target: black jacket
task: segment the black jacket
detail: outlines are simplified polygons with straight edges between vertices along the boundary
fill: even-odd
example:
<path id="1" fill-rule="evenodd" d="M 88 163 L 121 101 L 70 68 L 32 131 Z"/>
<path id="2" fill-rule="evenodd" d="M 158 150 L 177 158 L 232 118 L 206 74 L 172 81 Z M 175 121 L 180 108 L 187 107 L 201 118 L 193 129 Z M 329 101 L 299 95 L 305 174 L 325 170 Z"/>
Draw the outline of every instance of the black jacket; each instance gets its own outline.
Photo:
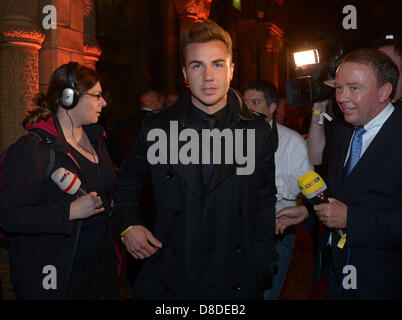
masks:
<path id="1" fill-rule="evenodd" d="M 26 135 L 20 138 L 8 149 L 4 170 L 3 190 L 0 196 L 0 223 L 5 232 L 11 233 L 10 246 L 10 256 L 11 278 L 17 299 L 63 299 L 70 274 L 75 251 L 78 241 L 81 224 L 80 220 L 69 221 L 69 212 L 70 204 L 76 197 L 62 192 L 50 178 L 44 179 L 49 154 L 48 147 L 55 149 L 55 163 L 54 170 L 63 167 L 78 175 L 82 183 L 82 187 L 85 191 L 85 181 L 80 170 L 68 153 L 67 143 L 56 117 L 52 116 L 46 121 L 41 121 L 35 127 L 27 128 L 42 136 L 42 140 L 34 135 Z M 103 128 L 97 124 L 83 127 L 93 144 L 98 146 L 99 161 L 105 161 L 115 174 L 106 150 L 105 135 Z M 46 265 L 51 265 L 55 267 L 57 272 L 57 289 L 44 289 L 42 282 L 47 274 L 43 272 Z M 49 139 L 53 142 L 48 145 L 43 141 Z M 103 199 L 104 205 L 109 199 Z"/>
<path id="2" fill-rule="evenodd" d="M 139 209 L 139 200 L 140 190 L 149 173 L 152 175 L 153 186 L 156 202 L 157 215 L 153 235 L 162 242 L 163 248 L 145 261 L 138 277 L 134 291 L 134 297 L 143 299 L 262 299 L 263 284 L 272 277 L 275 252 L 275 178 L 274 156 L 271 133 L 262 119 L 256 119 L 248 112 L 239 96 L 232 91 L 228 92 L 228 103 L 230 122 L 229 130 L 242 129 L 244 141 L 246 129 L 255 129 L 255 171 L 250 175 L 236 175 L 236 165 L 217 165 L 207 192 L 203 191 L 203 187 L 200 164 L 161 164 L 151 165 L 147 160 L 147 152 L 154 141 L 147 141 L 147 135 L 150 130 L 157 128 L 167 132 L 169 144 L 169 129 L 170 121 L 178 121 L 179 132 L 191 126 L 188 114 L 190 106 L 190 94 L 186 94 L 173 106 L 145 120 L 139 139 L 129 157 L 123 162 L 119 172 L 115 195 L 117 209 L 112 218 L 117 231 L 121 232 L 131 225 L 146 225 Z M 180 141 L 179 148 L 185 143 Z"/>

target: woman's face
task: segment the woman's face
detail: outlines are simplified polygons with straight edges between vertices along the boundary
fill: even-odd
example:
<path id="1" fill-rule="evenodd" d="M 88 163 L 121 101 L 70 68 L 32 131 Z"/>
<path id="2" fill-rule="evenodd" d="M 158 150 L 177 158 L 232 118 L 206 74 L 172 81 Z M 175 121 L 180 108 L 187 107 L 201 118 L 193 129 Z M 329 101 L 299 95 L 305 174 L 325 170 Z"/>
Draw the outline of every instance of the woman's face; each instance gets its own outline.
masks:
<path id="1" fill-rule="evenodd" d="M 82 125 L 86 125 L 93 124 L 97 122 L 102 110 L 106 106 L 106 102 L 102 96 L 102 89 L 99 81 L 95 85 L 95 86 L 85 92 L 80 94 L 80 98 L 78 103 L 75 108 L 71 110 L 71 114 L 74 115 L 75 120 Z"/>

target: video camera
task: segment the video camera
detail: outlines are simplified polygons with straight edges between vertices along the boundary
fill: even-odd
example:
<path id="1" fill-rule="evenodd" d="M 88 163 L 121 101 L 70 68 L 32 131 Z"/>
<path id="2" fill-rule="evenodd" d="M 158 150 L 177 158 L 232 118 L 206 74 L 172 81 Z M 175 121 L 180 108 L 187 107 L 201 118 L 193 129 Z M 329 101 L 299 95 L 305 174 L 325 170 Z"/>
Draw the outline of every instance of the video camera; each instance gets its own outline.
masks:
<path id="1" fill-rule="evenodd" d="M 334 79 L 336 71 L 344 55 L 343 49 L 340 49 L 330 58 L 328 62 L 320 63 L 319 60 L 318 50 L 314 50 L 304 51 L 304 59 L 306 55 L 310 55 L 310 59 L 304 60 L 305 62 L 298 60 L 297 54 L 303 54 L 301 53 L 294 53 L 296 67 L 295 70 L 297 78 L 286 82 L 286 93 L 288 105 L 299 106 L 311 104 L 329 99 L 334 94 L 335 89 L 325 84 L 324 81 L 327 80 Z"/>

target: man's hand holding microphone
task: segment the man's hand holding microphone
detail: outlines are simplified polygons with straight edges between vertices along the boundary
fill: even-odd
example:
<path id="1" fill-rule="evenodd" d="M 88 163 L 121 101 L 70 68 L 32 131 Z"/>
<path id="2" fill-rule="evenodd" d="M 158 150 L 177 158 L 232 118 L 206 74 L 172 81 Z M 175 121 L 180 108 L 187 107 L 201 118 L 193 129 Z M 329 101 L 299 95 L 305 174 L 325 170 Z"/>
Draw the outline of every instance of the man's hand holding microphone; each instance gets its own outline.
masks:
<path id="1" fill-rule="evenodd" d="M 315 171 L 310 171 L 303 175 L 298 180 L 298 185 L 303 195 L 314 205 L 314 209 L 319 220 L 326 226 L 335 229 L 341 238 L 344 232 L 340 229 L 346 228 L 347 222 L 347 206 L 339 200 L 332 198 L 327 198 L 327 186 L 321 177 Z M 303 222 L 308 216 L 308 211 L 306 207 L 301 205 L 283 208 L 276 215 L 276 234 L 283 233 L 287 227 Z"/>

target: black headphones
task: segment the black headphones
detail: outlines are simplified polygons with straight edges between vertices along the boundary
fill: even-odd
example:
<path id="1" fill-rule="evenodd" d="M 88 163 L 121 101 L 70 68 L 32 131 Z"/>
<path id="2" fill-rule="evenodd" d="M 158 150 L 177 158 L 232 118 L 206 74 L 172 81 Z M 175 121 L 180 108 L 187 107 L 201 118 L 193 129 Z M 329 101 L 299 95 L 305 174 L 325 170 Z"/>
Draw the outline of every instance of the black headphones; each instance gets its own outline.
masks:
<path id="1" fill-rule="evenodd" d="M 67 110 L 70 110 L 74 108 L 77 104 L 79 100 L 79 92 L 75 89 L 75 85 L 74 80 L 76 71 L 78 64 L 77 62 L 70 62 L 67 66 L 67 81 L 68 81 L 67 85 L 59 94 L 58 99 L 59 105 L 63 108 Z"/>

